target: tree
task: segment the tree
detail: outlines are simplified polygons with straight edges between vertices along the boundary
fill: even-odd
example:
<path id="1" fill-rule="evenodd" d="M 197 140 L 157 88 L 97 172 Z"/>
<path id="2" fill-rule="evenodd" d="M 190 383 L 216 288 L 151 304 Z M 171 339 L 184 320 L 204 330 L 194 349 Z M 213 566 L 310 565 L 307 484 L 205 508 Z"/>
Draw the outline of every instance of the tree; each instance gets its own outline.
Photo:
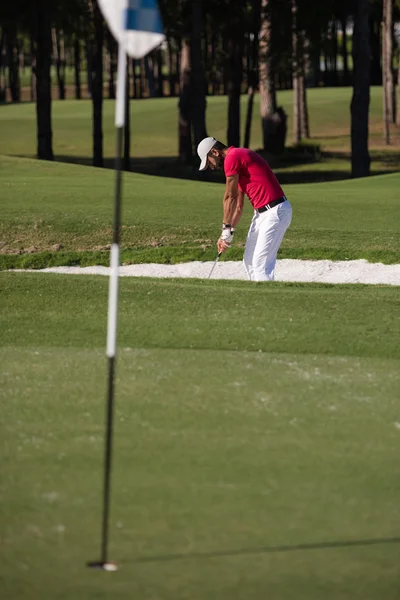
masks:
<path id="1" fill-rule="evenodd" d="M 191 0 L 192 6 L 192 31 L 190 49 L 192 71 L 191 69 L 190 104 L 190 110 L 195 148 L 203 138 L 207 137 L 206 122 L 206 101 L 204 68 L 202 56 L 203 9 L 201 0 Z"/>
<path id="2" fill-rule="evenodd" d="M 381 39 L 382 7 L 382 0 L 370 0 L 369 11 L 369 38 L 371 58 L 370 63 L 370 85 L 382 85 L 381 52 Z"/>
<path id="3" fill-rule="evenodd" d="M 297 0 L 292 0 L 292 54 L 293 100 L 293 141 L 295 145 L 299 144 L 302 138 L 301 123 L 301 66 L 300 62 L 302 61 L 300 54 L 301 50 L 300 37 L 298 26 L 298 9 Z"/>
<path id="4" fill-rule="evenodd" d="M 66 70 L 65 47 L 64 38 L 64 34 L 62 30 L 58 31 L 53 26 L 52 31 L 53 55 L 53 60 L 55 64 L 56 68 L 57 80 L 59 91 L 59 99 L 64 100 L 66 96 L 65 74 Z"/>
<path id="5" fill-rule="evenodd" d="M 52 143 L 51 102 L 51 79 L 50 75 L 52 47 L 51 30 L 52 23 L 51 14 L 51 0 L 37 0 L 36 5 L 36 18 L 35 23 L 36 45 L 36 96 L 37 132 L 37 156 L 39 159 L 50 160 L 54 159 Z"/>
<path id="6" fill-rule="evenodd" d="M 17 21 L 11 21 L 7 30 L 6 38 L 7 42 L 8 58 L 9 89 L 10 90 L 12 102 L 20 102 L 20 81 L 19 70 L 18 53 L 17 26 Z"/>
<path id="7" fill-rule="evenodd" d="M 259 42 L 259 80 L 261 120 L 263 140 L 263 149 L 269 152 L 277 154 L 281 153 L 284 148 L 286 136 L 286 115 L 281 107 L 279 109 L 277 105 L 275 78 L 275 64 L 277 49 L 273 42 L 273 28 L 275 23 L 271 0 L 261 0 L 261 20 Z"/>
<path id="8" fill-rule="evenodd" d="M 228 121 L 227 140 L 228 146 L 240 146 L 240 103 L 243 66 L 244 32 L 244 4 L 243 0 L 231 0 L 229 10 L 227 38 L 228 36 L 228 67 L 227 71 L 228 87 Z"/>
<path id="9" fill-rule="evenodd" d="M 6 39 L 4 28 L 2 30 L 0 40 L 0 103 L 6 102 L 6 79 L 5 75 L 6 65 L 6 43 L 5 37 Z"/>
<path id="10" fill-rule="evenodd" d="M 368 145 L 368 125 L 370 94 L 370 49 L 368 31 L 368 23 L 369 9 L 368 0 L 355 0 L 355 8 L 353 38 L 353 47 L 352 51 L 354 70 L 353 93 L 351 104 L 351 168 L 353 177 L 363 177 L 370 175 L 370 159 Z"/>
<path id="11" fill-rule="evenodd" d="M 74 69 L 75 91 L 75 99 L 81 99 L 82 96 L 81 91 L 81 65 L 80 42 L 80 37 L 76 34 L 74 41 Z"/>
<path id="12" fill-rule="evenodd" d="M 392 0 L 383 0 L 382 55 L 382 69 L 383 91 L 383 110 L 384 132 L 384 137 L 386 144 L 390 144 L 390 124 L 395 122 L 394 90 L 393 81 L 393 46 L 392 42 L 393 30 L 393 7 Z"/>
<path id="13" fill-rule="evenodd" d="M 397 82 L 397 104 L 396 121 L 396 125 L 400 127 L 400 45 L 399 43 L 398 58 L 398 67 L 397 71 L 398 75 Z"/>
<path id="14" fill-rule="evenodd" d="M 347 30 L 349 19 L 351 12 L 351 6 L 347 0 L 334 0 L 333 9 L 333 17 L 340 22 L 341 34 L 341 44 L 340 51 L 342 56 L 343 66 L 343 74 L 341 83 L 345 86 L 349 85 L 349 66 L 348 61 L 347 38 Z"/>
<path id="15" fill-rule="evenodd" d="M 126 90 L 125 113 L 124 138 L 123 164 L 123 168 L 126 172 L 131 170 L 130 150 L 131 152 L 131 141 L 130 114 L 130 64 L 135 62 L 127 57 L 126 76 Z"/>
<path id="16" fill-rule="evenodd" d="M 305 33 L 303 30 L 300 34 L 300 46 L 302 49 L 302 57 L 300 61 L 300 74 L 299 78 L 300 96 L 300 127 L 301 137 L 306 139 L 310 138 L 309 119 L 307 96 L 305 66 L 306 58 L 308 58 L 308 42 L 305 38 Z"/>
<path id="17" fill-rule="evenodd" d="M 179 154 L 180 160 L 187 164 L 192 163 L 194 153 L 193 146 L 197 147 L 198 143 L 207 135 L 205 119 L 206 113 L 206 85 L 202 52 L 203 14 L 203 8 L 201 0 L 185 0 L 179 7 L 180 29 L 176 35 L 180 37 L 181 47 L 180 74 L 180 93 L 178 105 L 179 111 L 178 123 L 179 137 Z M 174 7 L 171 3 L 170 10 Z"/>
<path id="18" fill-rule="evenodd" d="M 180 160 L 186 164 L 191 164 L 193 156 L 191 127 L 191 109 L 190 96 L 191 74 L 190 48 L 188 38 L 185 37 L 182 41 L 181 58 L 180 64 L 181 68 L 180 77 L 180 95 L 178 105 L 179 112 L 178 121 L 178 132 L 179 146 L 178 150 Z"/>
<path id="19" fill-rule="evenodd" d="M 244 135 L 244 147 L 249 148 L 250 146 L 250 139 L 255 92 L 258 86 L 258 70 L 259 48 L 260 16 L 260 12 L 258 3 L 254 3 L 252 6 L 251 17 L 248 28 L 249 30 L 247 42 L 247 75 L 248 97 L 245 128 Z"/>
<path id="20" fill-rule="evenodd" d="M 103 140 L 102 119 L 103 97 L 103 55 L 104 27 L 103 18 L 97 4 L 89 0 L 94 26 L 94 35 L 93 72 L 93 91 L 92 95 L 93 113 L 93 166 L 103 167 Z"/>

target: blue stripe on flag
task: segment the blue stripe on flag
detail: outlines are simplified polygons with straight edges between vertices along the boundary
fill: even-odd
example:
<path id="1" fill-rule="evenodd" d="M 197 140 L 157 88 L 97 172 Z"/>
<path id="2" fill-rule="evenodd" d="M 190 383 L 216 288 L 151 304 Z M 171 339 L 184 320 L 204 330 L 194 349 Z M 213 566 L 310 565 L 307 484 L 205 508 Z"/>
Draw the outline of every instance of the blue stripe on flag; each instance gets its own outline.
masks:
<path id="1" fill-rule="evenodd" d="M 158 9 L 156 0 L 128 0 L 128 7 L 125 12 L 125 30 L 131 30 L 142 31 L 163 34 L 163 29 Z"/>

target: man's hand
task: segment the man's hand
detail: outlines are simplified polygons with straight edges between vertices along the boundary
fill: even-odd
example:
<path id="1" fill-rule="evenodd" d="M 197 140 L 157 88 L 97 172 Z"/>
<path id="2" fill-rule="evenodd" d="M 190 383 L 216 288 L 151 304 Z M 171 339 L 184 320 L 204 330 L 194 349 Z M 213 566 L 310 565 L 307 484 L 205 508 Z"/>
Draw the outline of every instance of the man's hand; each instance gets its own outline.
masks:
<path id="1" fill-rule="evenodd" d="M 218 251 L 219 252 L 224 252 L 229 248 L 232 241 L 235 230 L 230 225 L 224 224 L 223 225 L 222 232 L 220 237 L 217 243 Z"/>
<path id="2" fill-rule="evenodd" d="M 231 245 L 220 238 L 217 243 L 218 254 L 219 253 L 224 253 L 230 246 Z"/>

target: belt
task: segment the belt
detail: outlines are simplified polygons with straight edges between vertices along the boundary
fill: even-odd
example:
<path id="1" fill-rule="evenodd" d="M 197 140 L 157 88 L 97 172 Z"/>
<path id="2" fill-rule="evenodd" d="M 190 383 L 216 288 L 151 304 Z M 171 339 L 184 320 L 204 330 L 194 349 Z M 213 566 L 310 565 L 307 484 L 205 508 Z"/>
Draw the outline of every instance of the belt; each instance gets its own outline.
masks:
<path id="1" fill-rule="evenodd" d="M 286 197 L 284 196 L 267 204 L 255 210 L 259 213 L 262 213 L 268 210 L 270 210 L 274 207 L 280 204 L 286 200 Z"/>

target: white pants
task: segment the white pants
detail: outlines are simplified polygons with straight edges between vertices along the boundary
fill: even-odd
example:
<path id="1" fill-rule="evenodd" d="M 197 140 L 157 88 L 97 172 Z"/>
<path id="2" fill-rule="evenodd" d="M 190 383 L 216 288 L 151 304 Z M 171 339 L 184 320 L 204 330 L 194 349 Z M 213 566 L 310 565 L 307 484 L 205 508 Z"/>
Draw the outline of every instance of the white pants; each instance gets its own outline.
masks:
<path id="1" fill-rule="evenodd" d="M 262 213 L 255 212 L 249 228 L 243 261 L 244 267 L 250 280 L 255 281 L 273 281 L 277 255 L 280 246 L 285 233 L 291 222 L 292 216 L 292 207 L 288 200 Z"/>

